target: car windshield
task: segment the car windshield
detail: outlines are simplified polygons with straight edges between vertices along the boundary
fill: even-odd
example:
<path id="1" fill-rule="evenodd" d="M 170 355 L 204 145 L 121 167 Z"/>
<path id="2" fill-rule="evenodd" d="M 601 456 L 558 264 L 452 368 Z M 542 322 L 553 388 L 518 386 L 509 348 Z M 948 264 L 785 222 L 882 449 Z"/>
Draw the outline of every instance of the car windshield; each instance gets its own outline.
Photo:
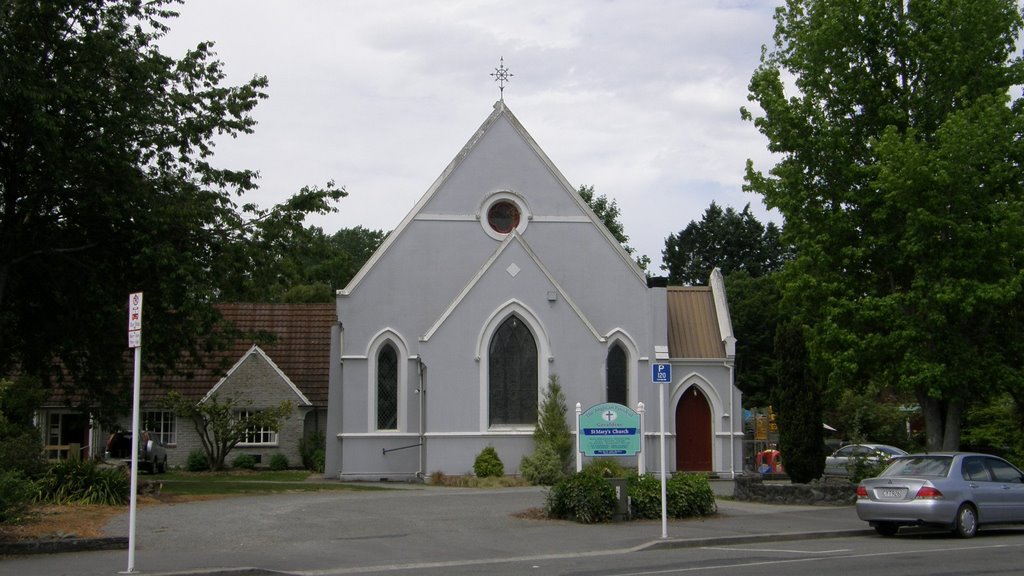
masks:
<path id="1" fill-rule="evenodd" d="M 880 475 L 880 477 L 909 476 L 940 477 L 947 477 L 953 457 L 947 456 L 910 456 L 896 458 Z"/>
<path id="2" fill-rule="evenodd" d="M 899 449 L 889 446 L 875 446 L 876 451 L 892 456 L 901 455 L 905 454 L 905 452 Z"/>

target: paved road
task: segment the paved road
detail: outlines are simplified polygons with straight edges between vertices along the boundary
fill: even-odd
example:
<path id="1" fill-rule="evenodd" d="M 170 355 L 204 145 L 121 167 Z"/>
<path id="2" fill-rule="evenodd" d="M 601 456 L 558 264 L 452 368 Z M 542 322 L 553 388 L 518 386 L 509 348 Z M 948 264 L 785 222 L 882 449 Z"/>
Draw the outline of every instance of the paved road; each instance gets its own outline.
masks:
<path id="1" fill-rule="evenodd" d="M 857 519 L 853 507 L 774 506 L 720 500 L 720 514 L 712 518 L 670 521 L 667 538 L 661 538 L 661 521 L 638 521 L 593 525 L 523 518 L 518 514 L 544 505 L 544 492 L 537 488 L 493 489 L 465 489 L 418 487 L 387 491 L 298 493 L 241 497 L 213 501 L 143 507 L 139 510 L 135 570 L 142 574 L 207 573 L 265 574 L 269 571 L 314 575 L 378 572 L 401 567 L 483 566 L 497 561 L 566 558 L 662 548 L 690 547 L 865 533 L 866 525 Z M 127 570 L 127 550 L 17 557 L 0 561 L 0 575 L 110 575 Z M 113 536 L 126 536 L 128 522 L 126 514 L 114 520 L 106 531 Z"/>

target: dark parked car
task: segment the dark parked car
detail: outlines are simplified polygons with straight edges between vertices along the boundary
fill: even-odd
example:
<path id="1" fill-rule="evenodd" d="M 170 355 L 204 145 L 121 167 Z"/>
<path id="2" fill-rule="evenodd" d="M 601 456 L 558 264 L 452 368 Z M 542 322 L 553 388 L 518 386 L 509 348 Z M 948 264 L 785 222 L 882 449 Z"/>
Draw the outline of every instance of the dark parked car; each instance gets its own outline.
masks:
<path id="1" fill-rule="evenodd" d="M 159 473 L 166 472 L 167 466 L 167 457 L 166 448 L 155 435 L 147 431 L 143 431 L 140 438 L 139 444 L 138 465 L 140 470 L 145 470 L 151 473 Z M 106 459 L 120 459 L 130 466 L 131 462 L 131 456 L 132 434 L 127 431 L 118 431 L 111 434 L 108 439 L 106 449 Z"/>
<path id="2" fill-rule="evenodd" d="M 858 485 L 856 508 L 859 518 L 866 521 L 882 536 L 894 536 L 901 526 L 916 525 L 932 525 L 949 528 L 961 537 L 968 538 L 975 535 L 980 524 L 1024 523 L 1024 473 L 1003 459 L 985 454 L 952 452 L 897 456 L 878 477 L 864 480 Z"/>

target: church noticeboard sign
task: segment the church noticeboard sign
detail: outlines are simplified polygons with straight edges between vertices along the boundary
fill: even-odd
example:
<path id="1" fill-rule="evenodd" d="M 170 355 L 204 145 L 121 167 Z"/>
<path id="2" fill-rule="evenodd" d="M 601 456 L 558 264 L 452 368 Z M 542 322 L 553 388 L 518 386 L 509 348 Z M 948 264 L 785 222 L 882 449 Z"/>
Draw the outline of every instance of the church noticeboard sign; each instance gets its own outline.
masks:
<path id="1" fill-rule="evenodd" d="M 640 415 L 635 411 L 623 405 L 615 403 L 604 403 L 593 406 L 579 416 L 579 435 L 580 451 L 587 456 L 635 456 L 640 450 Z"/>

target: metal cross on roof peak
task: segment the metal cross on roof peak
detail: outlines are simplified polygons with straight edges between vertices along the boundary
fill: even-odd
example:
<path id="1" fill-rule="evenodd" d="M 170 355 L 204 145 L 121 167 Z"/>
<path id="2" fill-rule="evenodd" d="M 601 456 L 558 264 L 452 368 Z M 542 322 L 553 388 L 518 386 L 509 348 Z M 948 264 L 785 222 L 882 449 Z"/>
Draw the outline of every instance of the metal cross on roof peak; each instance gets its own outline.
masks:
<path id="1" fill-rule="evenodd" d="M 510 73 L 508 69 L 504 65 L 502 56 L 501 58 L 499 67 L 496 68 L 494 73 L 489 74 L 499 83 L 500 99 L 503 103 L 503 92 L 505 85 L 514 74 Z"/>

